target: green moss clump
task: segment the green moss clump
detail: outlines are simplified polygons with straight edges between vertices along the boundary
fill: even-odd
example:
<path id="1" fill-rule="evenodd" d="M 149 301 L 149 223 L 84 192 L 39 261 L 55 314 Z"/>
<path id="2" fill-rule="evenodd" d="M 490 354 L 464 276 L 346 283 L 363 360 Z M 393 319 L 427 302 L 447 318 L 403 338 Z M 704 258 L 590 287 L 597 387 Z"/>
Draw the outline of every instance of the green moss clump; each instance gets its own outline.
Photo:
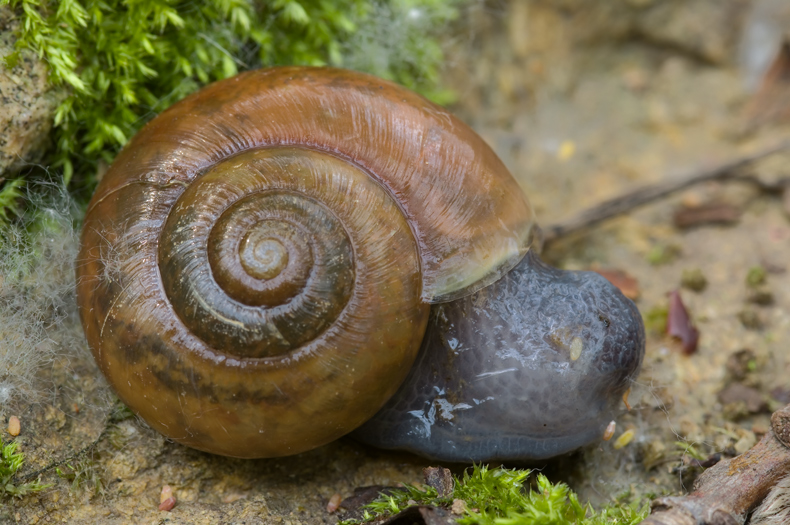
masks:
<path id="1" fill-rule="evenodd" d="M 198 2 L 179 0 L 0 0 L 0 6 L 8 3 L 22 20 L 15 53 L 5 59 L 12 68 L 21 49 L 31 49 L 48 63 L 51 83 L 69 88 L 71 94 L 59 105 L 55 117 L 56 151 L 49 165 L 62 168 L 65 182 L 75 179 L 89 190 L 96 182 L 98 173 L 141 126 L 154 115 L 207 82 L 230 77 L 240 70 L 282 64 L 358 66 L 429 94 L 442 94 L 435 89 L 442 53 L 431 33 L 456 15 L 457 0 L 333 0 L 209 0 Z M 380 38 L 393 23 L 399 26 L 397 50 L 382 43 Z M 367 59 L 360 58 L 366 53 L 378 54 Z M 390 19 L 379 18 L 385 11 Z"/>
<path id="2" fill-rule="evenodd" d="M 656 266 L 664 265 L 672 263 L 681 255 L 682 251 L 681 247 L 679 245 L 670 243 L 671 244 L 657 244 L 653 246 L 647 255 L 647 260 L 651 265 Z"/>
<path id="3" fill-rule="evenodd" d="M 22 466 L 24 462 L 24 455 L 19 449 L 19 445 L 15 440 L 4 445 L 0 442 L 0 498 L 11 496 L 20 497 L 31 493 L 38 492 L 51 486 L 43 484 L 39 481 L 20 483 L 15 480 L 15 476 Z"/>
<path id="4" fill-rule="evenodd" d="M 668 320 L 668 306 L 665 304 L 660 304 L 653 307 L 643 313 L 643 321 L 647 331 L 660 336 L 666 333 Z"/>
<path id="5" fill-rule="evenodd" d="M 19 203 L 23 196 L 22 189 L 24 185 L 24 180 L 20 178 L 6 181 L 0 190 L 0 226 L 7 225 L 11 219 L 20 215 Z"/>
<path id="6" fill-rule="evenodd" d="M 96 466 L 92 459 L 85 457 L 77 460 L 67 462 L 62 465 L 55 468 L 56 475 L 70 484 L 70 489 L 72 493 L 86 493 L 92 496 L 105 494 L 104 484 Z"/>
<path id="7" fill-rule="evenodd" d="M 454 501 L 463 500 L 464 515 L 459 517 L 458 523 L 464 525 L 634 525 L 644 520 L 649 512 L 648 503 L 617 501 L 599 510 L 593 509 L 591 505 L 582 506 L 574 492 L 564 483 L 552 483 L 542 474 L 536 475 L 534 488 L 524 487 L 531 474 L 529 470 L 508 469 L 501 467 L 492 469 L 482 465 L 475 465 L 471 471 L 465 471 L 462 478 L 456 477 L 452 496 L 439 498 L 435 489 L 427 486 L 422 489 L 408 486 L 381 496 L 366 506 L 363 522 L 373 520 L 378 517 L 397 513 L 411 505 L 430 505 L 456 508 Z M 354 525 L 361 522 L 349 520 L 338 525 Z"/>
<path id="8" fill-rule="evenodd" d="M 752 288 L 755 288 L 765 284 L 767 277 L 767 271 L 761 266 L 754 266 L 749 269 L 745 280 L 747 285 Z"/>

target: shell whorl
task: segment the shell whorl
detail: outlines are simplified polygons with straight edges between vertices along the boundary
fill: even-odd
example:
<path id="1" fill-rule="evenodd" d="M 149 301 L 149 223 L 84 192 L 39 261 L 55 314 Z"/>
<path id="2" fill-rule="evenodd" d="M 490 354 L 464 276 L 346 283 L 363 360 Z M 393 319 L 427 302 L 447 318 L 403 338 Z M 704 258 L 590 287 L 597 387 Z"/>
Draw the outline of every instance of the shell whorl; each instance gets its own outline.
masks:
<path id="1" fill-rule="evenodd" d="M 371 338 L 377 321 L 366 321 L 360 300 L 351 301 L 353 294 L 371 294 L 396 302 L 395 292 L 414 298 L 414 292 L 404 294 L 400 282 L 410 282 L 412 287 L 419 287 L 419 263 L 409 227 L 395 202 L 369 175 L 344 160 L 315 151 L 288 147 L 251 150 L 211 167 L 181 195 L 165 223 L 159 247 L 159 263 L 165 291 L 178 316 L 191 331 L 211 347 L 237 357 L 259 358 L 289 354 L 307 346 L 333 325 L 355 319 L 357 337 Z M 399 258 L 381 257 L 395 246 Z M 349 206 L 356 201 L 365 206 Z"/>
<path id="2" fill-rule="evenodd" d="M 177 104 L 148 124 L 119 156 L 102 181 L 87 211 L 77 272 L 80 312 L 88 340 L 100 367 L 121 398 L 157 430 L 188 446 L 231 456 L 262 457 L 292 454 L 329 442 L 364 422 L 394 393 L 415 358 L 428 317 L 428 302 L 467 293 L 492 281 L 519 260 L 528 247 L 533 215 L 515 182 L 487 146 L 474 133 L 444 111 L 412 93 L 373 77 L 334 69 L 278 68 L 247 73 L 211 86 Z"/>

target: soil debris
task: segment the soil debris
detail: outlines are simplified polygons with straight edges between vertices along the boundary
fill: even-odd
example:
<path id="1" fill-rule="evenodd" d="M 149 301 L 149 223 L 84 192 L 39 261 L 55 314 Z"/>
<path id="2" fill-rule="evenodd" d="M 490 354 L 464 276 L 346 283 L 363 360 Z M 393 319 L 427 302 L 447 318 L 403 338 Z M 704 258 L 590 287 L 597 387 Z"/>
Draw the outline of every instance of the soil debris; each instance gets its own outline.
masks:
<path id="1" fill-rule="evenodd" d="M 632 300 L 635 300 L 639 298 L 640 293 L 638 280 L 624 270 L 613 268 L 593 268 L 592 270 L 607 279 L 610 283 L 616 287 L 628 298 Z"/>
<path id="2" fill-rule="evenodd" d="M 744 327 L 750 330 L 760 330 L 764 328 L 765 324 L 763 319 L 759 312 L 753 308 L 747 307 L 738 312 L 738 318 Z"/>
<path id="3" fill-rule="evenodd" d="M 698 293 L 704 291 L 708 284 L 707 279 L 702 271 L 698 268 L 683 270 L 681 277 L 681 285 L 682 287 Z"/>
<path id="4" fill-rule="evenodd" d="M 412 506 L 384 521 L 379 525 L 454 525 L 457 523 L 453 512 L 444 509 L 440 507 L 426 506 Z"/>
<path id="5" fill-rule="evenodd" d="M 763 285 L 752 289 L 747 297 L 748 302 L 761 306 L 769 306 L 774 304 L 774 294 L 767 286 Z"/>
<path id="6" fill-rule="evenodd" d="M 450 496 L 453 492 L 454 488 L 454 482 L 453 477 L 449 469 L 442 467 L 428 467 L 423 470 L 425 484 L 436 489 L 439 498 Z"/>
<path id="7" fill-rule="evenodd" d="M 164 485 L 161 490 L 160 497 L 160 503 L 158 509 L 161 511 L 165 511 L 169 512 L 174 508 L 176 504 L 176 499 L 172 487 L 168 485 Z"/>
<path id="8" fill-rule="evenodd" d="M 699 332 L 692 323 L 689 315 L 678 290 L 675 290 L 669 293 L 669 301 L 667 321 L 667 333 L 672 336 L 678 338 L 681 342 L 684 355 L 690 355 L 696 352 L 699 340 Z"/>
<path id="9" fill-rule="evenodd" d="M 683 206 L 677 209 L 673 216 L 673 222 L 676 227 L 684 229 L 706 225 L 716 224 L 729 225 L 737 223 L 742 215 L 742 210 L 738 207 L 732 204 L 724 202 L 712 202 L 694 206 Z"/>
<path id="10" fill-rule="evenodd" d="M 766 400 L 759 390 L 736 382 L 730 384 L 720 391 L 717 397 L 724 407 L 724 413 L 729 419 L 734 420 L 740 419 L 749 415 L 763 412 L 768 409 L 768 404 Z"/>
<path id="11" fill-rule="evenodd" d="M 749 375 L 753 374 L 756 369 L 757 363 L 757 358 L 754 352 L 750 349 L 744 348 L 733 353 L 727 358 L 726 369 L 730 378 L 737 381 L 743 382 Z"/>
<path id="12" fill-rule="evenodd" d="M 353 494 L 340 502 L 338 509 L 341 520 L 362 520 L 364 513 L 362 507 L 370 503 L 381 495 L 387 495 L 397 488 L 378 485 L 372 485 L 370 486 L 358 487 L 353 490 Z"/>
<path id="13" fill-rule="evenodd" d="M 786 38 L 779 46 L 771 64 L 762 79 L 761 85 L 745 109 L 747 121 L 753 126 L 773 122 L 787 120 L 790 116 L 790 62 L 790 42 Z"/>
<path id="14" fill-rule="evenodd" d="M 695 491 L 686 496 L 659 498 L 653 501 L 651 514 L 641 525 L 674 525 L 702 523 L 735 525 L 744 522 L 746 517 L 763 499 L 771 488 L 790 473 L 790 451 L 787 438 L 790 434 L 790 405 L 772 414 L 771 430 L 752 448 L 735 458 L 721 461 L 704 472 L 695 483 Z"/>

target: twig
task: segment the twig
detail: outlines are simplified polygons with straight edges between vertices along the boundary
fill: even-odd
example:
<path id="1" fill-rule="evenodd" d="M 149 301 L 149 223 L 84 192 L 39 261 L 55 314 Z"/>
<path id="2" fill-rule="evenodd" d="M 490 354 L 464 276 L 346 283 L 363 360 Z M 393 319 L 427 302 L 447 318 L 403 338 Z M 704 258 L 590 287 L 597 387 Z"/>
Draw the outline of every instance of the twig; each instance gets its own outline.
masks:
<path id="1" fill-rule="evenodd" d="M 658 498 L 652 503 L 653 513 L 640 525 L 742 525 L 748 515 L 766 496 L 772 487 L 781 479 L 790 474 L 790 404 L 771 415 L 771 429 L 758 444 L 740 456 L 720 462 L 703 473 L 695 483 L 694 491 L 687 496 Z"/>
<path id="2" fill-rule="evenodd" d="M 776 191 L 780 189 L 774 185 L 769 185 L 754 177 L 745 177 L 737 173 L 740 169 L 763 158 L 790 148 L 790 141 L 785 141 L 752 154 L 746 155 L 712 167 L 695 171 L 670 181 L 662 182 L 636 189 L 592 207 L 568 219 L 542 229 L 544 245 L 558 238 L 583 229 L 588 228 L 605 220 L 624 213 L 699 183 L 712 180 L 743 180 L 758 184 L 761 188 Z"/>
<path id="3" fill-rule="evenodd" d="M 53 461 L 43 467 L 20 476 L 20 481 L 25 483 L 37 478 L 46 472 L 52 470 L 89 453 L 103 440 L 108 431 L 113 420 L 111 415 L 105 421 L 103 428 L 99 435 L 92 441 L 74 453 L 64 458 Z"/>

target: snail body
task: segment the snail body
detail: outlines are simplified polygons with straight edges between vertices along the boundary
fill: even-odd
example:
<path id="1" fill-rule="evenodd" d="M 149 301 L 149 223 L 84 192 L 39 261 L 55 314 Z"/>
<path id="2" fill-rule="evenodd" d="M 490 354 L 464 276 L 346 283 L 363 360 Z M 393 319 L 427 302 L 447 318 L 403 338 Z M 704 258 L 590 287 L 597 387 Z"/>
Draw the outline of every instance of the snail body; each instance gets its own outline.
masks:
<path id="1" fill-rule="evenodd" d="M 496 283 L 460 300 L 433 306 L 422 348 L 405 382 L 384 408 L 353 434 L 357 439 L 379 447 L 404 449 L 442 461 L 537 460 L 560 455 L 601 439 L 608 423 L 616 418 L 621 398 L 641 364 L 644 339 L 640 315 L 634 303 L 612 289 L 612 284 L 593 272 L 562 271 L 544 264 L 532 250 L 524 260 Z"/>
<path id="2" fill-rule="evenodd" d="M 408 90 L 370 76 L 329 68 L 276 68 L 246 73 L 210 86 L 168 109 L 148 124 L 120 154 L 102 180 L 87 210 L 77 268 L 77 291 L 82 323 L 98 365 L 121 399 L 154 428 L 186 446 L 235 457 L 269 457 L 293 454 L 330 442 L 367 422 L 395 393 L 419 354 L 428 320 L 441 318 L 430 306 L 484 292 L 515 266 L 524 267 L 534 228 L 533 212 L 512 176 L 480 138 L 450 114 Z M 620 395 L 642 360 L 641 321 L 612 315 L 621 329 L 637 338 L 616 351 L 603 344 L 605 351 L 631 355 L 616 366 L 587 364 L 612 375 L 594 419 L 609 416 L 612 396 Z M 385 446 L 401 446 L 378 441 L 373 419 L 360 433 L 361 439 Z M 439 457 L 436 453 L 409 445 L 415 451 Z"/>

